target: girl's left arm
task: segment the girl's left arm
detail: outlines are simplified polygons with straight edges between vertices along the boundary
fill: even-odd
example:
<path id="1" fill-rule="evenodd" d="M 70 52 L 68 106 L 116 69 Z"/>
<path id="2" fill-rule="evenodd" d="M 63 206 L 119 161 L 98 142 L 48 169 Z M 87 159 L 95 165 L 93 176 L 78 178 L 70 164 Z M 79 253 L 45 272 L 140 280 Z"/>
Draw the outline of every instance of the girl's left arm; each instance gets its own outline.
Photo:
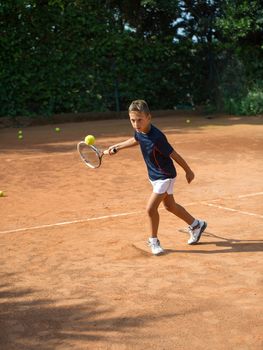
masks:
<path id="1" fill-rule="evenodd" d="M 184 169 L 186 176 L 187 182 L 190 183 L 191 183 L 195 176 L 193 172 L 187 163 L 177 152 L 173 150 L 173 151 L 170 155 L 171 158 Z"/>

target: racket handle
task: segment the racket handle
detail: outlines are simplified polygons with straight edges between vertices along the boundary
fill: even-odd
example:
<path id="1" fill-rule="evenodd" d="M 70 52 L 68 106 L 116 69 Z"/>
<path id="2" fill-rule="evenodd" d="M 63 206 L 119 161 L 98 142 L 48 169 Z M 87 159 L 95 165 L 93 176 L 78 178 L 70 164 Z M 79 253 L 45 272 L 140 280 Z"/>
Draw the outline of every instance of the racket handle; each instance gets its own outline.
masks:
<path id="1" fill-rule="evenodd" d="M 117 153 L 117 149 L 116 148 L 114 148 L 112 149 L 110 150 L 112 151 L 106 150 L 102 153 L 108 155 L 109 155 Z"/>

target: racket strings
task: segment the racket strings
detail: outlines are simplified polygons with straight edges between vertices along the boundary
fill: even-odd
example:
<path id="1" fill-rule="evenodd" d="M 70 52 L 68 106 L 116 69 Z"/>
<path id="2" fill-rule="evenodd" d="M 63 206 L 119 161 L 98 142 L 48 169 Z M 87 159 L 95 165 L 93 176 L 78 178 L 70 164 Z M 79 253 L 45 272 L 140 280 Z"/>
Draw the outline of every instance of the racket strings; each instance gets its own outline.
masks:
<path id="1" fill-rule="evenodd" d="M 87 165 L 93 168 L 99 167 L 100 163 L 100 159 L 99 155 L 96 151 L 96 150 L 89 146 L 84 143 L 82 145 L 82 142 L 79 146 L 79 151 L 83 160 L 84 160 Z"/>

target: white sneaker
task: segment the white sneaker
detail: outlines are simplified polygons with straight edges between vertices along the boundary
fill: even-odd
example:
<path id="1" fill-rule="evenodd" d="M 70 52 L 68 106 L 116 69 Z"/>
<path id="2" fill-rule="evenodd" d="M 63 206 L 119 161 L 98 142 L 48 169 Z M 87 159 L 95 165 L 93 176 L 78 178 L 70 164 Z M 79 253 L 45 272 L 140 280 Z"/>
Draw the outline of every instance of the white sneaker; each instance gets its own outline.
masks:
<path id="1" fill-rule="evenodd" d="M 207 223 L 205 221 L 199 220 L 198 219 L 198 224 L 194 227 L 189 226 L 188 231 L 190 235 L 190 237 L 188 241 L 188 244 L 191 245 L 198 243 L 199 240 L 202 234 L 206 228 L 207 227 Z"/>
<path id="2" fill-rule="evenodd" d="M 151 247 L 151 250 L 154 255 L 159 255 L 163 253 L 164 253 L 164 249 L 161 247 L 160 242 L 157 238 L 157 241 L 155 242 L 150 241 L 150 238 L 148 241 L 148 246 Z"/>

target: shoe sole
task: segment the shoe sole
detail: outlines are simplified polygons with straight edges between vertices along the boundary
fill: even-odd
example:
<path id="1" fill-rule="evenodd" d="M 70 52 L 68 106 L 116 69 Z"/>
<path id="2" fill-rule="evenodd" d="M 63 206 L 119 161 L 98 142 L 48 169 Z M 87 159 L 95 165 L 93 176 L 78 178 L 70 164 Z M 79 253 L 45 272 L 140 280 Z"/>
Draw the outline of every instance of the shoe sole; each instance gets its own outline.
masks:
<path id="1" fill-rule="evenodd" d="M 157 253 L 151 253 L 155 256 L 157 256 L 165 254 L 164 253 L 164 251 Z"/>
<path id="2" fill-rule="evenodd" d="M 191 245 L 194 245 L 198 243 L 200 239 L 202 234 L 207 227 L 207 223 L 205 221 L 204 224 L 201 229 L 197 239 L 195 242 L 189 243 L 187 244 Z"/>

